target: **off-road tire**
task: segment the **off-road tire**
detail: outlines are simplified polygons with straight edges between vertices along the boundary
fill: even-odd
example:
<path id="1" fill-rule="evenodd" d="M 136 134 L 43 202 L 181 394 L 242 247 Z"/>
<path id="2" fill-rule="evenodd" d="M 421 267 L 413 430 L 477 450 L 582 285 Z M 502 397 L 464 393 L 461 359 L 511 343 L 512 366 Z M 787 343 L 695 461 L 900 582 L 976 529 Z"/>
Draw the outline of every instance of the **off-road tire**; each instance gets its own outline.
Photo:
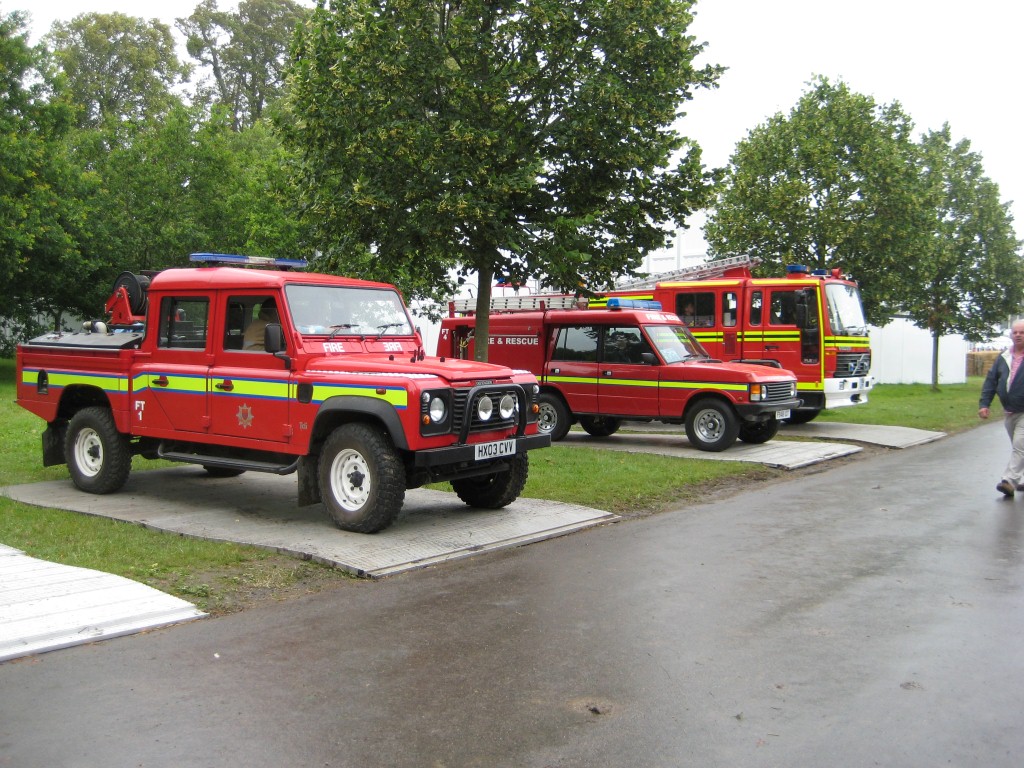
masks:
<path id="1" fill-rule="evenodd" d="M 571 425 L 571 418 L 568 408 L 557 394 L 546 392 L 542 392 L 539 397 L 538 431 L 543 434 L 549 434 L 553 442 L 563 439 L 568 432 Z"/>
<path id="2" fill-rule="evenodd" d="M 509 470 L 488 475 L 457 480 L 451 482 L 454 491 L 461 500 L 470 506 L 489 509 L 498 509 L 506 506 L 518 498 L 526 484 L 529 468 L 528 455 L 524 453 L 515 456 L 511 461 L 511 466 Z"/>
<path id="3" fill-rule="evenodd" d="M 768 420 L 759 422 L 748 422 L 744 421 L 740 426 L 738 436 L 741 441 L 750 444 L 763 444 L 774 438 L 778 433 L 780 425 L 779 420 L 772 418 Z"/>
<path id="4" fill-rule="evenodd" d="M 319 489 L 325 508 L 338 527 L 347 531 L 375 534 L 391 525 L 403 505 L 405 492 L 405 474 L 403 466 L 389 436 L 378 428 L 364 424 L 354 423 L 340 426 L 329 435 L 322 448 L 318 468 Z"/>
<path id="5" fill-rule="evenodd" d="M 605 437 L 610 436 L 617 432 L 621 425 L 620 419 L 611 417 L 595 416 L 581 416 L 579 418 L 579 422 L 582 428 L 590 435 L 596 437 Z"/>
<path id="6" fill-rule="evenodd" d="M 65 437 L 64 450 L 65 459 L 75 486 L 85 492 L 96 494 L 110 494 L 122 488 L 128 478 L 131 467 L 131 451 L 129 438 L 117 430 L 113 417 L 109 409 L 98 405 L 79 410 L 70 420 Z"/>
<path id="7" fill-rule="evenodd" d="M 792 410 L 790 415 L 786 420 L 788 424 L 797 425 L 808 423 L 816 418 L 821 412 L 820 408 L 819 410 Z"/>
<path id="8" fill-rule="evenodd" d="M 692 406 L 685 416 L 685 431 L 690 444 L 697 449 L 708 452 L 722 452 L 735 443 L 739 430 L 738 420 L 731 407 L 722 401 L 712 398 L 703 398 Z"/>

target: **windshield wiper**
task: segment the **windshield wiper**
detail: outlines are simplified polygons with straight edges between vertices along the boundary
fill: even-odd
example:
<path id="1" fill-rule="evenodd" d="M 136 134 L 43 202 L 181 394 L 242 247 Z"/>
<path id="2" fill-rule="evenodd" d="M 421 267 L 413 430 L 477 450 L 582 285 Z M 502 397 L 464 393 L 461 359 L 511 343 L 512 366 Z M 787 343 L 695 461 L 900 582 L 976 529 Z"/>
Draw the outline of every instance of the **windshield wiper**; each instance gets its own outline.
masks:
<path id="1" fill-rule="evenodd" d="M 343 324 L 333 325 L 329 326 L 332 332 L 328 335 L 327 340 L 331 340 L 343 330 L 349 330 L 353 328 L 358 327 L 354 324 L 349 323 Z"/>
<path id="2" fill-rule="evenodd" d="M 396 328 L 404 327 L 405 324 L 401 322 L 393 322 L 377 326 L 379 332 L 376 338 L 377 340 L 381 339 L 387 329 L 395 327 Z"/>

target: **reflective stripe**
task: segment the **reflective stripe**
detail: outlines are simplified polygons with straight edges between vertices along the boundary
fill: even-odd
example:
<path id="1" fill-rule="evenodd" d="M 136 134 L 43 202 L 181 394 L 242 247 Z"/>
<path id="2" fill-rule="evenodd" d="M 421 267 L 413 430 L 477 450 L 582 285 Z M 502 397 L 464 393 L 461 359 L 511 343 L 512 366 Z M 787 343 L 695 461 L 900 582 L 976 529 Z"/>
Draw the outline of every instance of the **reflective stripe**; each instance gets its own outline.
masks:
<path id="1" fill-rule="evenodd" d="M 389 403 L 397 409 L 405 409 L 408 405 L 408 393 L 406 389 L 398 387 L 386 387 L 384 393 L 379 392 L 380 387 L 369 385 L 348 385 L 314 384 L 313 389 L 313 395 L 312 402 L 319 404 L 332 397 L 341 396 L 348 396 L 369 397 L 383 400 Z"/>
<path id="2" fill-rule="evenodd" d="M 674 381 L 640 380 L 602 377 L 598 378 L 585 377 L 548 376 L 545 381 L 549 383 L 629 386 L 639 387 L 681 389 L 703 389 L 710 388 L 728 391 L 747 391 L 748 385 L 744 383 L 731 383 L 688 381 Z"/>
<path id="3" fill-rule="evenodd" d="M 127 393 L 128 381 L 126 376 L 46 369 L 49 386 L 55 388 L 63 388 L 77 384 L 95 387 L 109 393 Z M 38 384 L 38 377 L 41 369 L 22 369 L 22 384 L 34 386 Z"/>

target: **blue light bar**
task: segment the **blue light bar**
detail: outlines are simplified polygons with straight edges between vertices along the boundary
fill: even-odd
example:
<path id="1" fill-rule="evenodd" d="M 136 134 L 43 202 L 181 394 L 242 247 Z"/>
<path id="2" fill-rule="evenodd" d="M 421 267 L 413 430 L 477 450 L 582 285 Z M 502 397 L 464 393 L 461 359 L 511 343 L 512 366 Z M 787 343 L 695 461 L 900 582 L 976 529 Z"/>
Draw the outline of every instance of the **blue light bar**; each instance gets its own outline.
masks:
<path id="1" fill-rule="evenodd" d="M 626 308 L 662 311 L 662 306 L 660 302 L 652 300 L 638 299 L 629 299 L 617 297 L 612 297 L 607 299 L 606 306 L 609 309 L 628 309 Z"/>
<path id="2" fill-rule="evenodd" d="M 222 264 L 273 267 L 284 269 L 304 269 L 307 265 L 307 261 L 303 259 L 288 259 L 213 253 L 192 253 L 189 261 L 207 264 Z"/>

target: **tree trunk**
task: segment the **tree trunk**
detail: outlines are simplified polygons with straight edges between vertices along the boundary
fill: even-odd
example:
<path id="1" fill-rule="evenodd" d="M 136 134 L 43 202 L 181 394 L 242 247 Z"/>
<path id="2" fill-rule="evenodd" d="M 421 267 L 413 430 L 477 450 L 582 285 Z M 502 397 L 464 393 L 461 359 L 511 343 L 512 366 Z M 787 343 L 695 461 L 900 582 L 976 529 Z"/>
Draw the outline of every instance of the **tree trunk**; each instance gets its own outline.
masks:
<path id="1" fill-rule="evenodd" d="M 932 371 L 931 390 L 935 392 L 939 392 L 939 347 L 941 330 L 938 328 L 932 328 Z"/>
<path id="2" fill-rule="evenodd" d="M 492 293 L 493 267 L 489 264 L 478 269 L 478 288 L 477 292 L 474 355 L 475 360 L 481 362 L 487 362 L 488 358 L 489 323 L 489 313 Z"/>

